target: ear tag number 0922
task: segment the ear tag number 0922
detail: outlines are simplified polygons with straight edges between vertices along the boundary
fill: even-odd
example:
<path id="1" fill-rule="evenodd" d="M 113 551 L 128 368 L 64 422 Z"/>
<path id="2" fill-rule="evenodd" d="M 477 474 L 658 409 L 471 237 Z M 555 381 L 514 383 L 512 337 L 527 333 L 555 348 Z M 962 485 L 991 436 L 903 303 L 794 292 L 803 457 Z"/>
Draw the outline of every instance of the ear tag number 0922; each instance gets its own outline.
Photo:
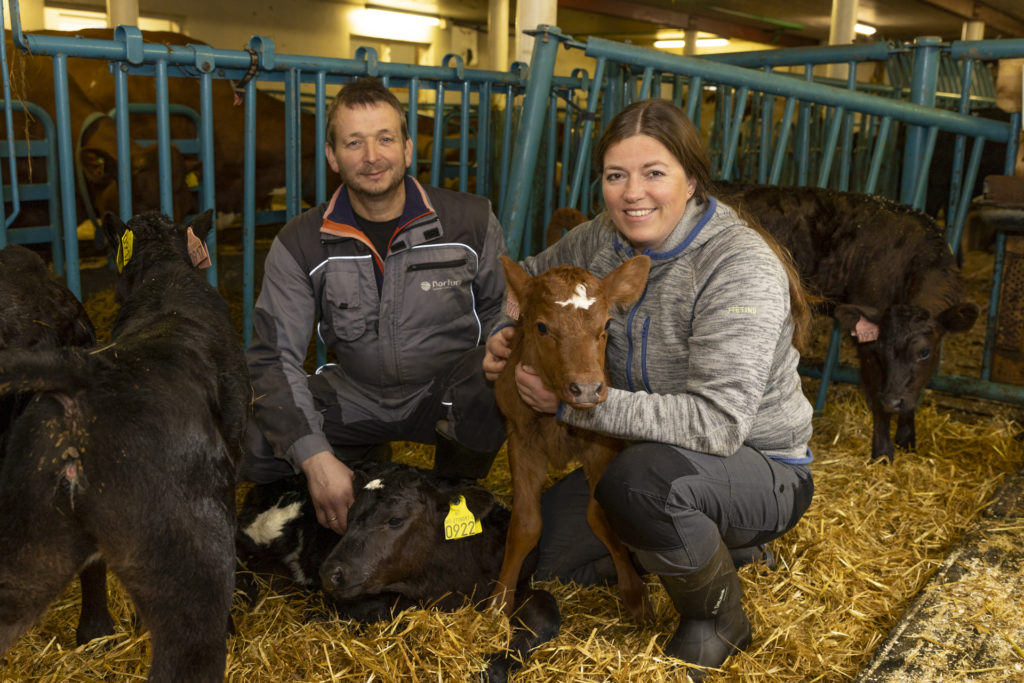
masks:
<path id="1" fill-rule="evenodd" d="M 445 540 L 455 540 L 482 533 L 482 525 L 469 509 L 464 496 L 460 495 L 455 501 L 451 502 L 449 511 L 445 519 L 444 528 Z"/>

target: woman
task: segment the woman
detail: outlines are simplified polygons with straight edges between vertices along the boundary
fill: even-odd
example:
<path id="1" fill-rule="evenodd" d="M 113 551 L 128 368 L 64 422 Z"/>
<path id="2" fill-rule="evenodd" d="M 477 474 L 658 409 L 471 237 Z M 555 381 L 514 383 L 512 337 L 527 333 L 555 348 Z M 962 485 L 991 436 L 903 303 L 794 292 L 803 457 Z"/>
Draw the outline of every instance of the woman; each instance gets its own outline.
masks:
<path id="1" fill-rule="evenodd" d="M 539 412 L 556 413 L 565 423 L 623 438 L 629 444 L 607 469 L 595 492 L 614 529 L 647 571 L 658 575 L 682 619 L 664 652 L 700 666 L 716 667 L 751 641 L 750 624 L 741 607 L 741 588 L 729 549 L 743 553 L 792 529 L 809 505 L 814 490 L 809 466 L 812 409 L 801 389 L 796 346 L 809 321 L 808 306 L 788 254 L 755 224 L 709 195 L 710 172 L 698 131 L 679 109 L 666 100 L 650 99 L 629 105 L 611 121 L 597 148 L 606 211 L 522 264 L 533 275 L 561 263 L 584 267 L 602 277 L 629 257 L 643 252 L 653 259 L 644 297 L 630 310 L 615 312 L 609 327 L 607 359 L 611 384 L 607 401 L 588 411 L 565 407 L 528 367 L 516 368 L 517 385 L 525 401 Z M 541 540 L 541 573 L 547 557 L 562 560 L 553 576 L 575 578 L 580 565 L 601 563 L 577 534 L 586 501 L 586 485 L 578 471 L 545 494 L 544 534 Z M 509 329 L 498 329 L 489 339 L 483 368 L 489 379 L 498 376 L 508 354 Z"/>

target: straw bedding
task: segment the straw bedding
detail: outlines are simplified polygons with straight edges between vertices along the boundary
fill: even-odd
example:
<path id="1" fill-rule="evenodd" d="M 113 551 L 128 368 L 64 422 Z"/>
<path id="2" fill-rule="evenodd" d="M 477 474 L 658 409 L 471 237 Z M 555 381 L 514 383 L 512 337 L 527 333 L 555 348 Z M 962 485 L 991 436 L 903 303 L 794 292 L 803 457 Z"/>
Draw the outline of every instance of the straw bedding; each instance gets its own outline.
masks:
<path id="1" fill-rule="evenodd" d="M 776 681 L 845 681 L 854 678 L 955 544 L 976 521 L 997 488 L 1024 460 L 1020 408 L 981 402 L 950 404 L 946 397 L 927 392 L 918 414 L 918 452 L 898 452 L 893 465 L 869 464 L 871 417 L 854 386 L 831 387 L 828 407 L 813 425 L 815 500 L 798 527 L 771 545 L 779 565 L 773 571 L 758 563 L 739 570 L 755 640 L 746 651 L 731 658 L 713 680 Z M 466 608 L 452 614 L 419 609 L 404 611 L 393 622 L 363 625 L 333 619 L 317 597 L 261 585 L 261 597 L 250 607 L 239 594 L 234 612 L 236 634 L 228 638 L 228 681 L 448 681 L 476 679 L 484 658 L 508 637 L 507 620 L 494 614 Z M 678 619 L 658 581 L 648 576 L 656 621 L 641 629 L 624 616 L 614 589 L 544 583 L 557 597 L 564 617 L 561 636 L 541 647 L 515 681 L 685 681 L 682 665 L 663 655 L 659 647 Z M 131 606 L 114 578 L 110 593 L 117 634 L 78 648 L 73 644 L 78 604 L 77 582 L 68 588 L 40 622 L 13 647 L 0 670 L 0 680 L 66 681 L 131 680 L 144 677 L 149 657 L 148 637 L 134 632 Z M 1017 600 L 990 598 L 985 613 L 975 612 L 965 623 L 1005 633 L 1007 670 L 1024 662 L 1024 615 Z M 429 467 L 432 448 L 400 442 L 394 445 L 395 459 Z M 485 483 L 507 501 L 510 493 L 507 459 L 501 455 Z M 805 379 L 805 391 L 813 397 L 818 383 Z M 998 584 L 984 595 L 998 595 Z"/>

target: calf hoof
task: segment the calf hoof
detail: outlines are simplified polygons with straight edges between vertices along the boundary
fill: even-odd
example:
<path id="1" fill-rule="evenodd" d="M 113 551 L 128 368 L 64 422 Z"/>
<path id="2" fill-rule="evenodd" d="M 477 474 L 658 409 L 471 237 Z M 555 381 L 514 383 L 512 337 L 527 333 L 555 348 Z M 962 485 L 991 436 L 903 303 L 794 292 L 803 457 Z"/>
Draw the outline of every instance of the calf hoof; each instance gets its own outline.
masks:
<path id="1" fill-rule="evenodd" d="M 513 668 L 515 663 L 507 654 L 501 653 L 497 653 L 488 657 L 488 666 L 481 674 L 480 678 L 485 683 L 506 683 Z"/>
<path id="2" fill-rule="evenodd" d="M 111 635 L 115 632 L 112 619 L 108 613 L 104 613 L 103 615 L 89 619 L 84 619 L 80 621 L 76 629 L 76 645 L 83 645 L 93 640 Z"/>

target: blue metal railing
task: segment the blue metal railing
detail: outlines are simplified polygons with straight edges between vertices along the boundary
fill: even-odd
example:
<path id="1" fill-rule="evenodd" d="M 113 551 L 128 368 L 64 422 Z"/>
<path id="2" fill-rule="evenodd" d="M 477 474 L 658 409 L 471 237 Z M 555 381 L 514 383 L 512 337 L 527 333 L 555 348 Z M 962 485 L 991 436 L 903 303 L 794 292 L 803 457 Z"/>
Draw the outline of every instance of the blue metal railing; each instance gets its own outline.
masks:
<path id="1" fill-rule="evenodd" d="M 967 115 L 973 59 L 1024 56 L 1024 40 L 983 41 L 943 47 L 936 39 L 920 39 L 907 49 L 914 51 L 911 102 L 858 91 L 849 79 L 846 89 L 815 82 L 808 67 L 803 79 L 737 66 L 726 61 L 679 56 L 594 37 L 579 42 L 550 26 L 537 31 L 547 39 L 535 42 L 532 79 L 544 83 L 540 67 L 546 68 L 559 46 L 581 50 L 596 60 L 595 77 L 586 95 L 588 116 L 584 118 L 568 204 L 576 208 L 583 186 L 591 176 L 587 169 L 591 142 L 600 128 L 597 115 L 604 121 L 628 103 L 659 92 L 654 84 L 672 83 L 674 101 L 683 102 L 680 84 L 687 84 L 686 111 L 691 118 L 698 119 L 698 106 L 706 88 L 714 85 L 718 108 L 714 120 L 725 123 L 715 132 L 716 176 L 730 178 L 736 169 L 747 102 L 758 95 L 784 98 L 786 103 L 779 126 L 762 98 L 762 129 L 748 135 L 759 140 L 758 180 L 777 183 L 788 154 L 796 157 L 795 184 L 826 185 L 849 182 L 851 178 L 834 164 L 849 165 L 854 132 L 868 139 L 869 162 L 866 185 L 858 190 L 875 193 L 891 143 L 891 129 L 898 124 L 905 129 L 899 197 L 905 203 L 921 208 L 939 131 L 974 140 L 969 160 L 962 153 L 955 167 L 946 237 L 955 253 L 984 143 L 1005 145 L 1003 173 L 1012 174 L 1021 114 L 1001 122 Z M 936 374 L 930 387 L 1002 401 L 1024 402 L 1024 388 L 990 381 L 990 368 L 1005 238 L 997 236 L 992 295 L 980 378 Z M 538 141 L 530 133 L 547 125 L 548 89 L 528 89 L 515 154 L 525 160 L 525 176 L 513 175 L 513 182 L 523 185 L 532 174 L 529 162 L 537 157 Z M 965 64 L 962 101 L 958 112 L 934 107 L 940 51 L 948 50 Z M 834 330 L 823 369 L 811 372 L 822 378 L 816 409 L 822 409 L 830 380 L 855 380 L 856 370 L 838 366 L 839 334 Z M 852 55 L 871 51 L 856 47 L 802 49 L 801 59 L 817 51 L 825 62 L 853 63 Z M 511 249 L 530 242 L 524 217 L 514 212 L 503 218 Z M 790 144 L 791 121 L 797 106 L 800 110 L 794 145 Z M 811 117 L 825 112 L 812 127 Z M 778 63 L 786 63 L 787 55 L 777 55 Z M 854 129 L 855 117 L 860 117 L 861 128 Z M 735 57 L 731 61 L 742 62 L 747 58 Z"/>

